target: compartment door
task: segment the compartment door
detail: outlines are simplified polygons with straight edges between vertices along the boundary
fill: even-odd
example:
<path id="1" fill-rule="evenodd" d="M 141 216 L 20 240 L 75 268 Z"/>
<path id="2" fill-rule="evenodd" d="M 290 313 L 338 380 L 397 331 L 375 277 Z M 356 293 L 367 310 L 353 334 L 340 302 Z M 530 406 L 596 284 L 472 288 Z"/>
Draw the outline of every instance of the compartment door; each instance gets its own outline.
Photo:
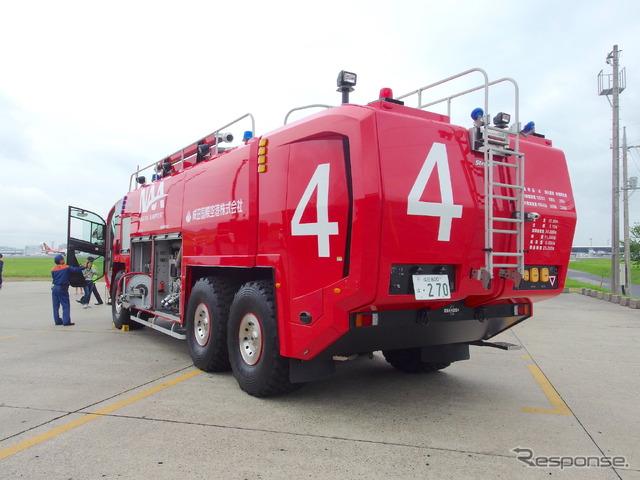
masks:
<path id="1" fill-rule="evenodd" d="M 349 167 L 348 142 L 345 137 L 338 135 L 331 135 L 325 137 L 302 141 L 290 145 L 287 196 L 287 210 L 289 275 L 292 297 L 296 298 L 326 287 L 349 274 L 349 244 L 350 240 L 352 208 Z"/>

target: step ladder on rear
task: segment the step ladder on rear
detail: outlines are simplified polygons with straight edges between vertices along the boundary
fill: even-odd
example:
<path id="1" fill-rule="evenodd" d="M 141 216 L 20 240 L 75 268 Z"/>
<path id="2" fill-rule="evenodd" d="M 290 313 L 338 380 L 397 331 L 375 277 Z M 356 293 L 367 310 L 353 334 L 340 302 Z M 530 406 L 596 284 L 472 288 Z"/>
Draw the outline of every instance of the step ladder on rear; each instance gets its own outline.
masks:
<path id="1" fill-rule="evenodd" d="M 500 278 L 512 279 L 517 287 L 520 283 L 524 269 L 524 224 L 525 220 L 524 203 L 524 154 L 519 151 L 518 135 L 516 132 L 514 145 L 510 145 L 512 136 L 508 130 L 490 126 L 488 116 L 475 119 L 476 125 L 471 131 L 472 147 L 476 150 L 484 153 L 485 240 L 485 266 L 471 274 L 483 282 L 484 288 L 489 289 L 496 269 Z M 494 119 L 494 124 L 502 121 Z"/>

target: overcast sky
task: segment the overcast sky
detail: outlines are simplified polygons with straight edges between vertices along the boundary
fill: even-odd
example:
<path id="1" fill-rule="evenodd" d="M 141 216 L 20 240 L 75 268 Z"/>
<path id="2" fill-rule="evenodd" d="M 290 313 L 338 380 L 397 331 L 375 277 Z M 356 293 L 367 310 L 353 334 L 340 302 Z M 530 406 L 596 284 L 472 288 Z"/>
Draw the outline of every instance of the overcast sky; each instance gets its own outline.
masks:
<path id="1" fill-rule="evenodd" d="M 597 95 L 597 74 L 613 72 L 604 61 L 616 43 L 622 51 L 619 64 L 626 69 L 626 89 L 621 95 L 621 126 L 627 126 L 628 145 L 640 145 L 640 4 L 639 0 L 506 2 L 406 0 L 240 1 L 112 1 L 108 2 L 0 0 L 0 245 L 19 247 L 46 242 L 65 243 L 67 205 L 85 207 L 105 216 L 117 199 L 127 193 L 130 176 L 137 166 L 151 164 L 249 111 L 255 116 L 258 135 L 280 126 L 290 108 L 313 103 L 339 104 L 334 81 L 342 68 L 358 73 L 358 85 L 350 101 L 363 104 L 377 98 L 380 87 L 392 87 L 396 96 L 473 67 L 485 68 L 492 79 L 512 76 L 520 85 L 522 121 L 535 120 L 537 129 L 567 154 L 579 218 L 574 245 L 607 245 L 611 237 L 611 168 L 612 109 L 606 97 Z M 640 177 L 640 149 L 630 150 L 629 175 Z M 631 222 L 640 222 L 640 193 L 631 196 Z M 474 105 L 462 106 L 464 123 Z"/>

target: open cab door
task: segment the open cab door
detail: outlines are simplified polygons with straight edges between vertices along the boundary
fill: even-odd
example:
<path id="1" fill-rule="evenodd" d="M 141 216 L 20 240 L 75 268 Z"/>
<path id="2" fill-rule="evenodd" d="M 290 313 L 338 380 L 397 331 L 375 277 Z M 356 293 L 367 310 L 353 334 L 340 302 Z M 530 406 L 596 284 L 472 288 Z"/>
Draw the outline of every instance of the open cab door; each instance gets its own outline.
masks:
<path id="1" fill-rule="evenodd" d="M 106 238 L 106 223 L 103 218 L 95 213 L 77 207 L 69 206 L 68 215 L 67 260 L 67 264 L 71 266 L 78 266 L 86 262 L 87 256 L 95 257 L 94 264 L 101 278 L 104 274 L 105 270 Z M 69 275 L 71 287 L 83 287 L 85 283 L 82 273 L 78 272 Z"/>

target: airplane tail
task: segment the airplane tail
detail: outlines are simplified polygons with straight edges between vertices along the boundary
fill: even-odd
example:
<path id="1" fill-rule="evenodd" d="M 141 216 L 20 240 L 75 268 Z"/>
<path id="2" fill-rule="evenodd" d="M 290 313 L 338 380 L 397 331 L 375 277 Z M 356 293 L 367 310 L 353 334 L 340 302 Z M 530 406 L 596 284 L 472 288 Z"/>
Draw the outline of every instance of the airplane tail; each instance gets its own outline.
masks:
<path id="1" fill-rule="evenodd" d="M 60 250 L 55 250 L 51 248 L 44 242 L 42 242 L 41 245 L 41 249 L 44 253 L 49 254 L 60 254 L 64 255 L 65 253 L 64 251 Z"/>

